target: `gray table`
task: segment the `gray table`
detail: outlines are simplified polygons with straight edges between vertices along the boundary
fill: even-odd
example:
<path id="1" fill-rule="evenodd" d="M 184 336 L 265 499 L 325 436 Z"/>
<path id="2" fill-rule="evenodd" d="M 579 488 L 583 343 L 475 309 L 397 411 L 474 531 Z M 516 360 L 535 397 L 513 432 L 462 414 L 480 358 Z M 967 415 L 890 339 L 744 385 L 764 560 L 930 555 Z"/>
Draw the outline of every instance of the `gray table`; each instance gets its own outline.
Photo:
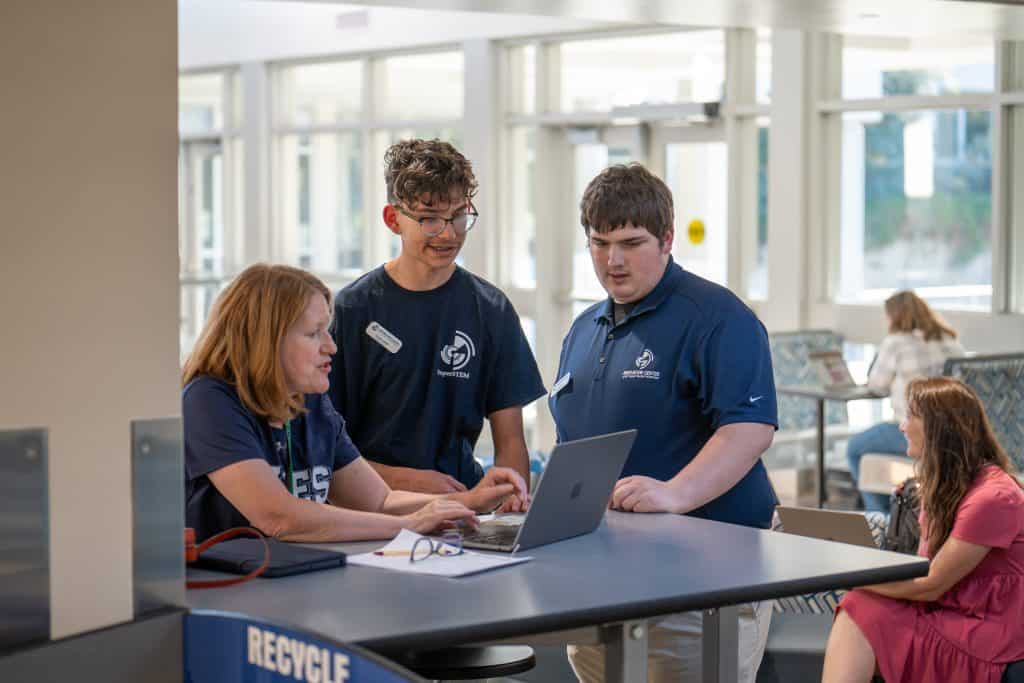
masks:
<path id="1" fill-rule="evenodd" d="M 826 388 L 818 386 L 781 386 L 777 388 L 777 393 L 814 399 L 816 403 L 817 453 L 817 493 L 816 500 L 818 509 L 822 507 L 827 499 L 825 479 L 825 401 L 847 402 L 856 400 L 879 399 L 880 397 L 871 392 L 866 386 L 859 386 L 847 388 Z"/>
<path id="2" fill-rule="evenodd" d="M 675 515 L 649 515 L 609 512 L 600 528 L 591 534 L 527 551 L 534 561 L 458 580 L 354 567 L 280 579 L 258 580 L 227 588 L 187 592 L 188 607 L 241 613 L 361 645 L 386 656 L 411 651 L 572 631 L 563 641 L 583 636 L 577 629 L 587 629 L 605 643 L 608 681 L 646 680 L 646 618 L 689 610 L 705 610 L 704 681 L 732 681 L 736 678 L 737 605 L 751 601 L 915 577 L 927 573 L 926 559 Z M 382 543 L 337 545 L 348 552 L 364 552 Z M 192 570 L 189 577 L 212 574 Z"/>

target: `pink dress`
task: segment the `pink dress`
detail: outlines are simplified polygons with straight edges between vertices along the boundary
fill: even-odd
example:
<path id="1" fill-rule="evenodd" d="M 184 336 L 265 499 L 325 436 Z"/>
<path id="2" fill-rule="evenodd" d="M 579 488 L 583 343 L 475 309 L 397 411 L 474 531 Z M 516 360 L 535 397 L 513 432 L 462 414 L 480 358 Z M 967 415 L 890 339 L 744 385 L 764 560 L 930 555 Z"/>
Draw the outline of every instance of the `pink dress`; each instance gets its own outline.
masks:
<path id="1" fill-rule="evenodd" d="M 1013 478 L 993 465 L 980 473 L 959 505 L 951 535 L 966 542 L 992 547 L 990 551 L 976 568 L 936 601 L 928 603 L 889 598 L 863 590 L 853 590 L 843 598 L 836 611 L 844 608 L 869 641 L 875 654 L 879 671 L 887 683 L 910 682 L 946 682 L 999 683 L 1007 663 L 1024 659 L 1024 493 Z M 917 554 L 927 556 L 926 540 L 922 540 Z"/>

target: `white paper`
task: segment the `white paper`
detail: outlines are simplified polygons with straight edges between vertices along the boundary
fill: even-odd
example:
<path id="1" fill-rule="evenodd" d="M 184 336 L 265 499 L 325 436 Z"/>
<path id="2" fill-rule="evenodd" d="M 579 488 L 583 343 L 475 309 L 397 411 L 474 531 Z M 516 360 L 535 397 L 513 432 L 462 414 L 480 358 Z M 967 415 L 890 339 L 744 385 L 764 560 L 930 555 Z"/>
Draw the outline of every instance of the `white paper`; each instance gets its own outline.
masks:
<path id="1" fill-rule="evenodd" d="M 517 564 L 528 561 L 532 557 L 487 555 L 464 549 L 461 555 L 441 556 L 434 554 L 422 560 L 410 562 L 408 554 L 414 544 L 421 536 L 404 528 L 390 543 L 379 550 L 396 551 L 404 551 L 405 555 L 378 555 L 371 552 L 357 555 L 349 555 L 346 562 L 350 565 L 365 566 L 419 574 L 426 574 L 450 577 L 459 577 Z M 441 539 L 431 538 L 434 543 Z"/>

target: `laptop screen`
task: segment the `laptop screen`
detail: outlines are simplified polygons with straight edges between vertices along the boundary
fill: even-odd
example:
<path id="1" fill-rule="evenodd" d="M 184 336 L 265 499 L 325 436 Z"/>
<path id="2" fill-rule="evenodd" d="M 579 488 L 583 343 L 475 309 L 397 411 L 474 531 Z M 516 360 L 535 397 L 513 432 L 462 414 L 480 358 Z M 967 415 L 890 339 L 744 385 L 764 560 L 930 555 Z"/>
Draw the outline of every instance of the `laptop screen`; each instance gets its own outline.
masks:
<path id="1" fill-rule="evenodd" d="M 857 386 L 840 351 L 811 352 L 808 357 L 815 376 L 825 388 L 847 388 Z"/>

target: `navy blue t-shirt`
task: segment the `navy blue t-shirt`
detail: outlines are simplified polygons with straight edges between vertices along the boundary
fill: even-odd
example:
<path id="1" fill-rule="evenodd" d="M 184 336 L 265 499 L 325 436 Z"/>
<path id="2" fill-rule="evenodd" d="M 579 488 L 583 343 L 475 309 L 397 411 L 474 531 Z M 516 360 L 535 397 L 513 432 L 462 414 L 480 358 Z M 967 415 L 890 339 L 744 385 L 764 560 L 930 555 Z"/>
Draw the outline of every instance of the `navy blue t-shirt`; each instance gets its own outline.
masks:
<path id="1" fill-rule="evenodd" d="M 621 476 L 642 475 L 665 481 L 671 479 L 690 463 L 718 428 L 731 423 L 751 422 L 778 425 L 772 366 L 766 330 L 751 310 L 727 289 L 683 270 L 671 260 L 657 286 L 614 326 L 610 299 L 588 308 L 574 322 L 563 343 L 558 374 L 549 402 L 560 442 L 636 427 L 639 432 Z M 761 460 L 728 492 L 691 513 L 695 516 L 767 529 L 776 501 Z"/>
<path id="2" fill-rule="evenodd" d="M 537 366 L 512 305 L 499 289 L 458 266 L 448 282 L 430 291 L 409 291 L 396 284 L 381 266 L 341 290 L 335 300 L 334 336 L 339 349 L 332 363 L 329 394 L 337 410 L 344 415 L 354 442 L 365 457 L 385 465 L 437 470 L 446 473 L 472 488 L 484 474 L 472 454 L 486 415 L 505 408 L 526 405 L 546 393 Z"/>
<path id="3" fill-rule="evenodd" d="M 201 375 L 184 387 L 182 400 L 186 487 L 186 523 L 196 530 L 197 542 L 235 526 L 249 526 L 250 522 L 215 488 L 206 475 L 231 464 L 249 459 L 264 459 L 286 487 L 288 453 L 285 430 L 271 427 L 266 420 L 256 417 L 243 405 L 233 385 L 212 377 Z M 333 472 L 353 462 L 360 455 L 346 433 L 344 422 L 325 395 L 306 395 L 306 412 L 291 421 L 291 451 L 295 496 L 323 503 L 326 499 Z"/>

